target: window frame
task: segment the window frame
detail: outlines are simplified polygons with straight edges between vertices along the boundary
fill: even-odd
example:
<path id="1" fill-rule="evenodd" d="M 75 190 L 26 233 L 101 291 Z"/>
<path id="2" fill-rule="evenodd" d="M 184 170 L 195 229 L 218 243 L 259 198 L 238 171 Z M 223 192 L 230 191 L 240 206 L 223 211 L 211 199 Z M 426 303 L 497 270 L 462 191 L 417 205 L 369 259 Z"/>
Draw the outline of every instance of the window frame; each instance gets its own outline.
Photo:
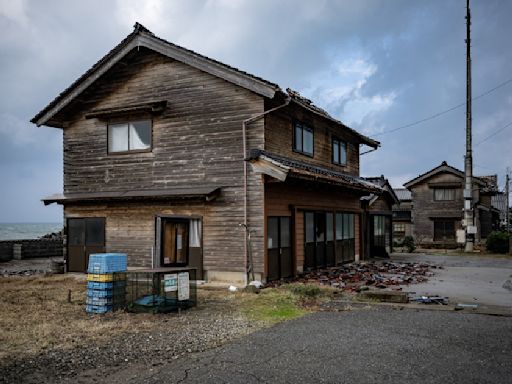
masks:
<path id="1" fill-rule="evenodd" d="M 136 118 L 122 119 L 112 119 L 107 122 L 107 155 L 121 155 L 128 154 L 145 153 L 152 152 L 153 148 L 153 119 L 146 117 L 139 117 L 141 118 L 134 117 Z M 150 144 L 148 148 L 140 149 L 129 149 L 130 141 L 130 123 L 136 122 L 140 122 L 143 121 L 149 121 L 149 126 Z M 111 131 L 110 127 L 117 125 L 122 125 L 126 124 L 128 128 L 128 150 L 118 151 L 110 151 L 110 139 Z"/>
<path id="2" fill-rule="evenodd" d="M 400 235 L 405 234 L 406 230 L 406 226 L 405 223 L 401 222 L 393 222 L 393 234 L 397 234 Z M 397 227 L 399 228 L 401 229 L 397 229 Z"/>
<path id="3" fill-rule="evenodd" d="M 311 126 L 306 124 L 299 121 L 293 121 L 293 131 L 292 146 L 293 152 L 299 153 L 306 156 L 310 157 L 314 157 L 315 148 L 315 137 L 314 130 Z M 312 136 L 312 151 L 311 153 L 304 151 L 304 132 L 305 130 L 310 132 Z M 296 134 L 297 126 L 299 126 L 301 130 L 301 149 L 296 148 Z"/>
<path id="4" fill-rule="evenodd" d="M 336 165 L 345 166 L 347 165 L 348 151 L 348 145 L 346 141 L 342 140 L 335 136 L 331 136 L 331 159 L 332 163 Z M 345 161 L 341 163 L 341 153 L 342 143 L 345 151 Z M 334 148 L 335 142 L 337 143 L 338 147 L 338 153 L 337 153 L 339 161 L 335 161 L 335 153 Z"/>
<path id="5" fill-rule="evenodd" d="M 433 201 L 440 202 L 444 202 L 455 201 L 456 199 L 456 188 L 433 188 Z M 436 198 L 436 193 L 439 191 L 444 191 L 445 196 L 447 191 L 452 191 L 453 195 L 453 197 L 451 198 L 441 198 L 443 199 Z"/>
<path id="6" fill-rule="evenodd" d="M 433 241 L 437 242 L 456 241 L 456 235 L 457 225 L 455 219 L 447 218 L 437 218 L 432 220 L 433 222 Z M 449 236 L 447 236 L 447 223 L 449 223 L 451 228 L 452 226 L 454 231 L 450 230 Z M 441 238 L 435 234 L 442 234 Z M 438 226 L 436 231 L 436 225 Z M 441 226 L 442 224 L 442 228 L 438 228 Z"/>

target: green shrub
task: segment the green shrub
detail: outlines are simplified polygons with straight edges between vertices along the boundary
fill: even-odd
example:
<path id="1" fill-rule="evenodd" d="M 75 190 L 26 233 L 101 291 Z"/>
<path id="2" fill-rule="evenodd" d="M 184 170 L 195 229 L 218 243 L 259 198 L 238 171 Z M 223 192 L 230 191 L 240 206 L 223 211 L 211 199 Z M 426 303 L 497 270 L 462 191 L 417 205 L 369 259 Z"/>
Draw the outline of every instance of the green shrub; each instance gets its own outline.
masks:
<path id="1" fill-rule="evenodd" d="M 413 251 L 417 248 L 416 247 L 414 243 L 414 240 L 412 236 L 405 236 L 403 242 L 402 241 L 402 246 L 407 248 L 407 251 L 410 253 L 415 252 Z"/>
<path id="2" fill-rule="evenodd" d="M 498 253 L 505 253 L 509 252 L 509 241 L 510 235 L 506 232 L 501 232 L 495 231 L 490 234 L 487 238 L 486 243 L 486 249 L 491 252 Z"/>

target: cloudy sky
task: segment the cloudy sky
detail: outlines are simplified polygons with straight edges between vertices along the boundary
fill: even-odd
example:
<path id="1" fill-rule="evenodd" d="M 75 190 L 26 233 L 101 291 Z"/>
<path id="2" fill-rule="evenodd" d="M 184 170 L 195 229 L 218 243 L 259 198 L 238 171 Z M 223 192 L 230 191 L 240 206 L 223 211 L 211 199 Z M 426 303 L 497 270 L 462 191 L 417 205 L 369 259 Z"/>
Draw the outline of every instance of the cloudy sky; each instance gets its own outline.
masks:
<path id="1" fill-rule="evenodd" d="M 350 126 L 381 141 L 383 148 L 362 157 L 362 176 L 385 174 L 395 187 L 445 161 L 462 170 L 465 141 L 465 107 L 461 106 L 432 119 L 401 129 L 397 129 L 461 105 L 465 99 L 465 0 L 331 0 L 267 0 L 169 1 L 165 0 L 73 1 L 0 0 L 0 199 L 0 222 L 55 222 L 61 220 L 62 212 L 58 206 L 44 207 L 39 198 L 62 190 L 62 134 L 60 130 L 32 125 L 28 120 L 129 33 L 137 20 L 158 36 L 277 83 L 283 88 L 291 87 L 308 97 Z M 505 167 L 512 166 L 512 124 L 512 92 L 512 22 L 512 0 L 472 0 L 473 96 L 483 95 L 473 105 L 474 152 L 475 174 L 498 174 L 500 187 L 504 187 Z"/>

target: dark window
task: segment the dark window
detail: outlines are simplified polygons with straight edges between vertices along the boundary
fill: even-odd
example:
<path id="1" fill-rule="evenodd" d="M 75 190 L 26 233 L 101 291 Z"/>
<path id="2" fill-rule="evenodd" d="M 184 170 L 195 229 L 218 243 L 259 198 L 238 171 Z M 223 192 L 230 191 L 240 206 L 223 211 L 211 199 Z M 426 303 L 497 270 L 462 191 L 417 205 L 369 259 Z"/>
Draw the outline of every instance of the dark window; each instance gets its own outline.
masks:
<path id="1" fill-rule="evenodd" d="M 307 126 L 300 123 L 295 123 L 294 128 L 294 150 L 312 156 L 314 152 L 314 138 L 313 129 Z"/>
<path id="2" fill-rule="evenodd" d="M 347 143 L 336 138 L 332 138 L 332 160 L 334 164 L 345 165 L 347 160 Z"/>
<path id="3" fill-rule="evenodd" d="M 434 220 L 434 241 L 451 240 L 455 240 L 455 221 L 451 220 Z"/>
<path id="4" fill-rule="evenodd" d="M 143 151 L 151 149 L 151 120 L 139 120 L 137 121 L 133 121 L 109 124 L 108 127 L 108 152 L 111 153 L 127 152 L 132 151 Z"/>
<path id="5" fill-rule="evenodd" d="M 105 242 L 105 219 L 101 218 L 87 218 L 86 221 L 86 245 L 103 245 Z"/>
<path id="6" fill-rule="evenodd" d="M 457 191 L 453 188 L 437 188 L 435 189 L 434 190 L 434 200 L 437 201 L 451 201 L 455 200 L 455 191 Z"/>
<path id="7" fill-rule="evenodd" d="M 411 219 L 411 211 L 393 211 L 393 219 L 398 220 L 405 220 L 410 221 Z"/>

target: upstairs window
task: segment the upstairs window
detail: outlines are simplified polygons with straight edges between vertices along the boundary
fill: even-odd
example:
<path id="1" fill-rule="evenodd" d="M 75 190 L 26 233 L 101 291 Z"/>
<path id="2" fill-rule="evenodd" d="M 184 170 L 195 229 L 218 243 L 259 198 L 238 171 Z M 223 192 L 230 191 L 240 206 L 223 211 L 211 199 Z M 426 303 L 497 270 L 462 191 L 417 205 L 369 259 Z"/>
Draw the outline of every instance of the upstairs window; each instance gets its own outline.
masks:
<path id="1" fill-rule="evenodd" d="M 151 136 L 152 124 L 151 120 L 138 120 L 127 122 L 108 124 L 108 153 L 117 153 L 143 151 L 147 151 L 151 149 Z"/>
<path id="2" fill-rule="evenodd" d="M 294 123 L 294 150 L 301 153 L 311 156 L 313 156 L 314 150 L 314 138 L 313 129 L 301 123 Z"/>
<path id="3" fill-rule="evenodd" d="M 438 188 L 434 189 L 434 200 L 437 201 L 451 201 L 455 200 L 455 189 L 453 188 Z"/>
<path id="4" fill-rule="evenodd" d="M 332 138 L 332 160 L 334 164 L 342 165 L 346 165 L 347 157 L 347 143 L 336 138 Z"/>

